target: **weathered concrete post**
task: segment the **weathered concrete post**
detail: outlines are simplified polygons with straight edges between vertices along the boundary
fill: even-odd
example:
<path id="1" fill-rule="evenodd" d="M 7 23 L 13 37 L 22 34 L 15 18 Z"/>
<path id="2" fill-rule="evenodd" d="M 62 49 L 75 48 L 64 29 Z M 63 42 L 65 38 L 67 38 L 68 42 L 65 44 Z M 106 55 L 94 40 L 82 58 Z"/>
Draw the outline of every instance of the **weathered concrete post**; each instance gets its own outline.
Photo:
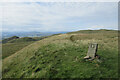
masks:
<path id="1" fill-rule="evenodd" d="M 97 47 L 98 49 L 98 44 L 96 43 L 90 43 L 88 51 L 87 56 L 83 57 L 86 59 L 90 58 L 93 59 L 96 57 Z"/>

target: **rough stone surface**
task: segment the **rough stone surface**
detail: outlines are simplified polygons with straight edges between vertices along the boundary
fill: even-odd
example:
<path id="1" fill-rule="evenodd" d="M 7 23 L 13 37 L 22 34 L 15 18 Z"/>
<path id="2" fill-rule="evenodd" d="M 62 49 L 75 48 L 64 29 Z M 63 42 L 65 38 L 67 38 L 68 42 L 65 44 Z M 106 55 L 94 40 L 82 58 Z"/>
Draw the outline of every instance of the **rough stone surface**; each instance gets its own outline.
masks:
<path id="1" fill-rule="evenodd" d="M 94 59 L 95 58 L 98 46 L 98 44 L 96 43 L 90 43 L 88 51 L 87 56 L 83 58 L 87 59 L 88 57 Z"/>
<path id="2" fill-rule="evenodd" d="M 98 44 L 96 43 L 91 43 L 89 46 L 89 47 L 87 55 L 88 56 L 92 57 L 90 58 L 95 58 L 98 46 Z"/>

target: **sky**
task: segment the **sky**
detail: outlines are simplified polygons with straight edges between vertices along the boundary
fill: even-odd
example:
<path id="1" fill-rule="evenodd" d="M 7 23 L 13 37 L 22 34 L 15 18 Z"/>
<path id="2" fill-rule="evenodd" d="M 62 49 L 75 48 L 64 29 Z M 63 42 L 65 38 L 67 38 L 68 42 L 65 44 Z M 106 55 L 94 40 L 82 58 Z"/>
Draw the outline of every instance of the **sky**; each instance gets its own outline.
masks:
<path id="1" fill-rule="evenodd" d="M 2 3 L 0 6 L 0 16 L 0 20 L 2 23 L 2 27 L 0 27 L 0 30 L 5 31 L 32 31 L 47 32 L 51 32 L 70 31 L 74 31 L 92 29 L 92 30 L 101 29 L 112 29 L 117 30 L 118 28 L 118 3 L 116 2 L 8 2 L 6 3 Z"/>

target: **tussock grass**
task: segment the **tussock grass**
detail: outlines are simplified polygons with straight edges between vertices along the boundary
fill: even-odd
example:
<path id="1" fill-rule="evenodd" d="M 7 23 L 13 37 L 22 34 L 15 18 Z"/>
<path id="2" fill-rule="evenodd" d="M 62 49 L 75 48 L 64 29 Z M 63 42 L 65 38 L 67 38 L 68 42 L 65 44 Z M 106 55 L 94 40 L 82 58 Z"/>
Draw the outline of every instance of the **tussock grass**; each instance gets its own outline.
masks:
<path id="1" fill-rule="evenodd" d="M 55 35 L 33 43 L 19 51 L 12 55 L 8 57 L 3 60 L 3 78 L 7 78 L 11 77 L 16 78 L 60 78 L 116 78 L 118 75 L 118 42 L 117 44 L 118 39 L 117 35 L 117 31 L 110 31 L 102 30 L 102 32 L 100 31 L 93 31 L 93 34 L 91 31 L 83 32 L 71 33 L 67 34 Z M 85 57 L 88 50 L 88 44 L 92 42 L 98 43 L 98 51 L 97 53 L 100 57 L 101 62 L 97 62 L 99 61 L 96 59 L 92 61 L 87 61 L 83 59 L 84 55 Z M 72 35 L 72 39 L 71 37 Z"/>

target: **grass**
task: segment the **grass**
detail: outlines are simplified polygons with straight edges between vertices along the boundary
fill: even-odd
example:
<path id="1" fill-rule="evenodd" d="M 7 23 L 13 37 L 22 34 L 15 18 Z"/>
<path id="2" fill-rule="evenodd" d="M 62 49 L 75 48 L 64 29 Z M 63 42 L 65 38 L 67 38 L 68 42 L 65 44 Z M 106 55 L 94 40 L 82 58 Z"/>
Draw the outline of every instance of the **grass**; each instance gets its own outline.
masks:
<path id="1" fill-rule="evenodd" d="M 117 78 L 118 76 L 118 41 L 117 32 L 109 30 L 111 31 L 102 30 L 102 32 L 100 31 L 93 33 L 88 33 L 88 31 L 72 33 L 57 35 L 52 36 L 33 43 L 19 51 L 12 55 L 8 57 L 3 60 L 3 78 L 49 78 Z M 96 59 L 92 61 L 87 61 L 82 58 L 85 57 L 88 50 L 88 46 L 90 42 L 94 42 L 98 43 L 98 51 L 97 53 L 100 57 L 100 62 Z"/>
<path id="2" fill-rule="evenodd" d="M 3 40 L 2 49 L 2 57 L 3 59 L 13 54 L 27 46 L 37 41 L 45 38 L 46 37 L 33 37 L 35 38 L 28 37 L 18 38 L 17 36 L 17 39 L 14 35 L 13 37 Z M 14 37 L 15 37 L 15 38 L 14 39 Z M 7 41 L 6 42 L 6 40 L 7 40 Z"/>
<path id="3" fill-rule="evenodd" d="M 2 45 L 2 57 L 3 59 L 11 55 L 20 50 L 26 46 L 34 42 L 22 42 L 20 43 L 7 43 Z"/>

